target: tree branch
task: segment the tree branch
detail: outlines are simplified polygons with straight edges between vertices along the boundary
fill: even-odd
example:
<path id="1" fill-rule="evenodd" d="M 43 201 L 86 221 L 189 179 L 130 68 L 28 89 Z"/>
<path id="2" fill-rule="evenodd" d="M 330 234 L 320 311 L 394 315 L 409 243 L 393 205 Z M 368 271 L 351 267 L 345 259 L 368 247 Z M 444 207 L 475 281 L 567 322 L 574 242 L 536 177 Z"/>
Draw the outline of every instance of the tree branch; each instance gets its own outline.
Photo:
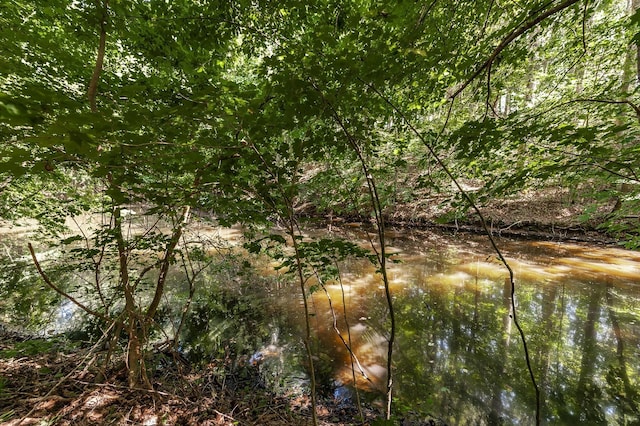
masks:
<path id="1" fill-rule="evenodd" d="M 490 67 L 502 51 L 510 44 L 520 36 L 547 18 L 579 2 L 581 0 L 567 0 L 562 3 L 529 21 L 525 22 L 522 26 L 511 31 L 500 43 L 494 50 L 490 56 L 467 80 L 450 95 L 450 98 L 455 98 L 472 82 L 486 69 Z"/>
<path id="2" fill-rule="evenodd" d="M 491 1 L 488 8 L 484 23 L 480 34 L 479 39 L 483 38 L 486 30 L 488 26 L 489 19 L 492 8 L 493 8 L 494 0 L 491 0 Z"/>
<path id="3" fill-rule="evenodd" d="M 361 81 L 394 110 L 406 124 L 410 130 L 424 145 L 440 167 L 451 180 L 470 207 L 475 211 L 488 238 L 492 247 L 496 253 L 500 261 L 504 265 L 508 272 L 511 285 L 511 301 L 514 323 L 520 335 L 524 350 L 526 363 L 532 384 L 535 390 L 536 404 L 536 425 L 540 425 L 540 391 L 534 375 L 527 343 L 526 337 L 516 314 L 515 293 L 515 285 L 514 272 L 499 248 L 491 232 L 488 227 L 484 216 L 468 192 L 464 190 L 458 180 L 450 169 L 440 157 L 433 147 L 424 137 L 412 123 L 400 108 L 387 97 L 375 86 L 360 79 Z M 455 96 L 451 101 L 446 120 L 438 137 L 442 135 L 449 121 Z"/>
<path id="4" fill-rule="evenodd" d="M 640 106 L 628 100 L 612 100 L 606 99 L 584 98 L 578 98 L 580 99 L 575 99 L 566 103 L 566 104 L 576 102 L 592 102 L 596 103 L 615 104 L 625 104 L 631 106 L 635 112 L 637 116 L 639 123 L 640 121 Z"/>
<path id="5" fill-rule="evenodd" d="M 589 2 L 590 1 L 586 0 L 584 6 L 583 12 L 582 27 L 582 40 L 583 50 L 586 54 L 587 49 L 586 38 L 586 27 L 587 15 Z"/>
<path id="6" fill-rule="evenodd" d="M 640 106 L 628 100 L 601 99 L 595 98 L 579 98 L 570 100 L 551 107 L 535 116 L 540 116 L 545 114 L 553 110 L 573 103 L 582 102 L 588 102 L 608 104 L 619 105 L 629 105 L 635 112 L 639 122 L 640 122 Z"/>
<path id="7" fill-rule="evenodd" d="M 65 292 L 53 283 L 43 270 L 37 258 L 33 247 L 31 243 L 28 243 L 28 247 L 34 264 L 39 274 L 46 284 L 56 292 L 70 301 L 84 311 L 89 314 L 96 317 L 109 322 L 114 321 L 106 315 L 92 309 L 80 302 L 72 296 Z"/>
<path id="8" fill-rule="evenodd" d="M 103 4 L 103 8 L 100 25 L 100 36 L 97 57 L 96 62 L 89 86 L 87 94 L 92 112 L 96 112 L 97 108 L 96 101 L 97 87 L 100 75 L 102 71 L 105 53 L 106 37 L 106 28 L 109 0 L 104 0 Z"/>
<path id="9" fill-rule="evenodd" d="M 386 419 L 389 420 L 391 416 L 393 377 L 392 370 L 393 350 L 396 334 L 396 322 L 393 301 L 390 288 L 390 282 L 388 277 L 386 264 L 387 260 L 383 211 L 375 180 L 363 155 L 362 150 L 356 138 L 349 130 L 345 122 L 340 115 L 335 107 L 325 96 L 323 92 L 314 82 L 310 81 L 310 83 L 317 92 L 325 105 L 327 105 L 334 120 L 344 134 L 349 144 L 354 151 L 360 163 L 362 170 L 367 182 L 370 201 L 374 211 L 378 237 L 380 248 L 380 252 L 376 252 L 380 268 L 379 269 L 384 285 L 386 299 L 389 312 L 390 326 L 387 353 L 387 371 L 386 392 L 387 400 Z"/>
<path id="10" fill-rule="evenodd" d="M 173 232 L 171 239 L 166 248 L 164 256 L 162 260 L 160 271 L 157 281 L 154 297 L 147 310 L 146 315 L 148 318 L 152 318 L 155 314 L 158 307 L 161 301 L 162 296 L 164 292 L 164 287 L 171 262 L 174 253 L 177 245 L 182 235 L 183 230 L 189 219 L 190 210 L 189 206 L 185 206 L 180 220 Z"/>

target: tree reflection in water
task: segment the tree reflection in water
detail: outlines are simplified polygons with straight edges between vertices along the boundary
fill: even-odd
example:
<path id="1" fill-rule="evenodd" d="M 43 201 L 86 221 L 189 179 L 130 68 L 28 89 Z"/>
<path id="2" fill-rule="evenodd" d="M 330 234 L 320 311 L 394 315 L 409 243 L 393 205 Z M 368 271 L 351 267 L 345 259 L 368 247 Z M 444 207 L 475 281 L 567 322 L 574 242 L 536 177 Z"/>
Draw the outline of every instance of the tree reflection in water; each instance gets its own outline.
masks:
<path id="1" fill-rule="evenodd" d="M 432 234 L 409 234 L 399 238 L 389 239 L 402 263 L 390 265 L 391 290 L 395 301 L 398 330 L 395 360 L 395 409 L 439 416 L 451 424 L 533 424 L 536 398 L 526 368 L 522 345 L 512 322 L 508 275 L 481 237 L 459 236 L 457 240 Z M 534 371 L 541 390 L 543 422 L 550 424 L 639 424 L 640 412 L 640 253 L 587 245 L 504 241 L 499 242 L 515 273 L 518 314 L 527 337 Z M 300 305 L 302 296 L 272 270 L 247 268 L 244 258 L 238 255 L 203 274 L 201 286 L 181 336 L 188 355 L 204 358 L 237 356 L 240 361 L 261 350 L 260 367 L 265 384 L 284 392 L 301 393 L 308 384 L 300 341 L 304 322 Z M 365 261 L 348 260 L 340 264 L 342 282 L 328 282 L 325 290 L 311 294 L 314 354 L 317 359 L 320 390 L 323 395 L 353 402 L 352 381 L 351 356 L 336 334 L 326 294 L 330 295 L 337 318 L 336 325 L 346 340 L 348 323 L 353 350 L 363 369 L 356 368 L 356 388 L 370 400 L 383 396 L 386 370 L 387 311 L 383 289 L 373 266 Z M 180 276 L 172 276 L 171 304 L 158 324 L 180 317 L 181 300 L 188 292 Z M 53 305 L 42 291 L 37 297 L 21 292 L 4 302 L 42 300 L 43 307 Z M 5 281 L 11 283 L 20 281 L 23 269 L 14 269 Z M 28 314 L 43 316 L 46 309 L 31 309 Z M 22 286 L 23 291 L 37 291 L 31 286 Z"/>
<path id="2" fill-rule="evenodd" d="M 399 331 L 396 358 L 396 403 L 401 407 L 442 417 L 452 424 L 531 424 L 535 415 L 535 396 L 526 368 L 522 345 L 512 326 L 510 287 L 506 281 L 507 273 L 477 239 L 427 247 L 408 240 L 393 240 L 394 245 L 402 248 L 401 263 L 392 266 L 391 271 Z M 518 312 L 527 336 L 535 374 L 541 388 L 543 421 L 554 424 L 630 424 L 639 421 L 640 321 L 640 254 L 617 249 L 566 244 L 513 242 L 502 241 L 516 275 Z M 366 263 L 353 261 L 342 264 L 344 288 L 354 351 L 372 381 L 358 380 L 358 387 L 371 391 L 380 388 L 378 367 L 384 365 L 384 348 L 386 332 L 386 309 L 375 271 Z M 333 334 L 326 296 L 319 292 L 313 295 L 315 333 L 323 351 L 333 347 L 334 375 L 343 383 L 352 383 L 348 353 Z M 339 285 L 328 286 L 336 312 L 342 312 Z M 288 317 L 294 323 L 301 320 L 288 308 Z M 291 300 L 282 302 L 291 307 Z"/>

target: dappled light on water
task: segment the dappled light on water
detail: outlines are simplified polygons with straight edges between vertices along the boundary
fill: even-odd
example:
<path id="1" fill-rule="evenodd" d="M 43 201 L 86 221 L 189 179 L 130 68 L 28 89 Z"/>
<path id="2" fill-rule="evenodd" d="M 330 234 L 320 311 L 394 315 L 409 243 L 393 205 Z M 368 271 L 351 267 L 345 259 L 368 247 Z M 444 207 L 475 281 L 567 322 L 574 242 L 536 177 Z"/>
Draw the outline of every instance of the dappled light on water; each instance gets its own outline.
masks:
<path id="1" fill-rule="evenodd" d="M 436 413 L 452 424 L 530 424 L 535 414 L 535 396 L 526 368 L 521 340 L 512 322 L 510 281 L 508 271 L 481 237 L 440 241 L 436 244 L 417 244 L 415 238 L 393 239 L 400 262 L 388 265 L 398 324 L 397 344 L 394 361 L 396 402 L 424 413 Z M 553 243 L 500 241 L 514 274 L 518 315 L 527 338 L 534 372 L 541 391 L 543 420 L 555 424 L 624 424 L 639 420 L 640 409 L 640 305 L 640 254 L 614 248 Z M 326 282 L 311 295 L 312 325 L 321 359 L 330 359 L 331 379 L 342 385 L 356 385 L 359 390 L 379 395 L 384 389 L 389 321 L 382 282 L 373 265 L 365 261 L 350 260 L 341 264 L 341 281 Z M 287 288 L 275 295 L 294 329 L 301 330 L 303 321 L 299 304 L 302 296 Z M 337 334 L 338 330 L 351 349 L 353 356 Z"/>
<path id="2" fill-rule="evenodd" d="M 522 343 L 512 320 L 511 283 L 509 273 L 484 238 L 460 234 L 456 237 L 422 233 L 394 233 L 390 242 L 396 253 L 387 268 L 396 316 L 397 331 L 393 362 L 395 407 L 443 418 L 448 424 L 533 424 L 535 397 L 526 367 Z M 526 336 L 532 367 L 541 393 L 543 422 L 549 424 L 631 424 L 640 421 L 640 269 L 640 254 L 610 247 L 502 240 L 498 242 L 513 272 L 518 317 Z M 225 368 L 258 372 L 263 385 L 289 396 L 304 395 L 309 389 L 309 366 L 304 349 L 305 323 L 301 287 L 279 262 L 263 258 L 252 266 L 253 259 L 239 243 L 237 230 L 224 231 L 234 247 L 215 248 L 216 263 L 201 274 L 198 290 L 180 336 L 186 357 L 207 362 L 223 358 Z M 309 276 L 306 285 L 312 331 L 311 348 L 320 396 L 344 404 L 355 404 L 356 394 L 369 403 L 383 406 L 390 321 L 383 283 L 375 265 L 365 259 L 348 258 L 336 264 L 340 277 Z M 170 277 L 166 308 L 157 319 L 172 331 L 180 315 L 188 285 L 176 269 Z M 64 301 L 54 310 L 54 334 L 76 322 L 74 310 Z M 362 234 L 352 234 L 350 240 L 366 248 Z M 78 276 L 59 276 L 57 280 L 75 280 Z M 190 241 L 202 241 L 193 234 Z"/>

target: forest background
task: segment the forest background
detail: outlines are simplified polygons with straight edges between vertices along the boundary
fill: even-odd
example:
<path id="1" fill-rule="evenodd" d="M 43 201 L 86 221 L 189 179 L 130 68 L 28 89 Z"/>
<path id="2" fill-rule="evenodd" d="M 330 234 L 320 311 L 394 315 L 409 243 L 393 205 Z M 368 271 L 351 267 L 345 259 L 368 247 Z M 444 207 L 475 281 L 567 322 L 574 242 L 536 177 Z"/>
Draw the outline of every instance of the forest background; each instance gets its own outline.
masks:
<path id="1" fill-rule="evenodd" d="M 248 251 L 272 255 L 297 275 L 302 295 L 314 290 L 307 279 L 345 256 L 369 257 L 387 285 L 384 224 L 447 225 L 473 224 L 486 231 L 526 229 L 537 221 L 531 209 L 538 201 L 547 214 L 551 204 L 558 214 L 544 220 L 545 232 L 560 235 L 582 230 L 596 230 L 631 249 L 640 246 L 638 164 L 640 108 L 637 102 L 640 68 L 638 0 L 496 1 L 326 1 L 309 4 L 296 1 L 10 1 L 0 6 L 0 200 L 0 216 L 9 223 L 33 226 L 31 244 L 19 248 L 23 261 L 37 267 L 1 287 L 3 321 L 36 327 L 44 320 L 31 307 L 67 297 L 99 325 L 100 339 L 115 342 L 124 335 L 128 387 L 151 389 L 144 359 L 158 330 L 171 268 L 185 268 L 190 285 L 210 263 L 204 243 L 186 243 L 188 228 L 206 219 L 223 226 L 243 225 L 252 235 L 266 235 L 275 224 L 285 231 L 247 244 Z M 310 217 L 371 223 L 377 249 L 367 253 L 345 242 L 307 241 L 300 236 L 299 222 Z M 55 275 L 71 270 L 92 272 L 91 286 L 83 295 L 55 284 Z M 393 353 L 393 309 L 387 284 L 390 322 L 389 363 Z M 503 213 L 526 200 L 527 210 L 515 219 Z M 387 418 L 391 413 L 391 363 L 389 367 Z M 306 340 L 312 375 L 311 333 L 307 327 Z M 78 219 L 100 217 L 87 229 Z M 167 336 L 170 348 L 177 348 L 178 334 Z M 25 284 L 38 278 L 49 290 Z M 186 314 L 195 288 L 183 308 Z M 60 254 L 48 258 L 51 248 Z"/>

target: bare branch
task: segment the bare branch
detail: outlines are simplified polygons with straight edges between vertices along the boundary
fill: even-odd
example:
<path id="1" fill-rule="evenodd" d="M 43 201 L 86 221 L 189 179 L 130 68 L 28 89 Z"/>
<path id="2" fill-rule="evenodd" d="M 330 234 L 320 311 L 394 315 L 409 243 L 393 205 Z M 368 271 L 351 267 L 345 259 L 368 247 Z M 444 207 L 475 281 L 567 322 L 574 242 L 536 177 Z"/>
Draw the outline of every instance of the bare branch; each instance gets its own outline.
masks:
<path id="1" fill-rule="evenodd" d="M 104 320 L 108 322 L 113 320 L 104 314 L 94 310 L 88 307 L 79 301 L 69 294 L 65 292 L 53 283 L 43 270 L 38 260 L 33 247 L 31 243 L 28 243 L 28 247 L 34 264 L 39 274 L 46 284 L 56 292 L 70 301 L 84 311 L 89 314 L 96 317 Z"/>
<path id="2" fill-rule="evenodd" d="M 629 105 L 634 111 L 640 123 L 640 106 L 628 100 L 603 99 L 595 98 L 578 98 L 571 100 L 567 101 L 554 106 L 538 114 L 537 116 L 543 115 L 553 110 L 573 103 L 584 102 L 588 102 L 608 104 L 621 105 Z"/>
<path id="3" fill-rule="evenodd" d="M 404 112 L 379 90 L 371 84 L 360 80 L 395 111 L 407 125 L 411 131 L 424 145 L 440 167 L 453 182 L 460 193 L 468 204 L 475 212 L 478 217 L 494 251 L 509 273 L 509 280 L 511 284 L 511 303 L 513 311 L 513 317 L 514 323 L 519 332 L 523 346 L 527 366 L 531 381 L 535 391 L 536 401 L 536 425 L 540 425 L 540 391 L 533 372 L 526 338 L 524 332 L 521 327 L 516 313 L 514 272 L 499 248 L 493 236 L 486 223 L 484 216 L 467 191 L 465 191 L 450 169 L 440 157 L 433 147 L 416 128 L 404 113 Z M 445 122 L 438 137 L 442 135 L 449 121 L 455 97 L 452 97 L 451 104 Z"/>
<path id="4" fill-rule="evenodd" d="M 515 40 L 523 34 L 547 18 L 579 2 L 581 0 L 567 0 L 562 3 L 534 18 L 526 22 L 521 26 L 511 31 L 500 43 L 494 50 L 490 56 L 469 78 L 450 95 L 450 98 L 455 98 L 472 82 L 486 69 L 491 66 L 501 52 Z"/>
<path id="5" fill-rule="evenodd" d="M 425 19 L 428 15 L 437 2 L 437 0 L 433 0 L 430 5 L 426 7 L 425 8 L 424 4 L 421 10 L 420 15 L 417 22 L 415 26 L 418 27 L 423 24 Z"/>
<path id="6" fill-rule="evenodd" d="M 156 285 L 156 289 L 154 297 L 147 310 L 146 315 L 149 319 L 154 316 L 159 305 L 164 291 L 164 287 L 171 262 L 171 260 L 175 252 L 176 247 L 182 235 L 183 230 L 189 220 L 190 208 L 189 206 L 185 206 L 180 220 L 173 232 L 171 239 L 167 245 L 161 265 L 159 274 Z"/>
<path id="7" fill-rule="evenodd" d="M 323 92 L 314 82 L 310 81 L 315 91 L 317 91 L 323 102 L 328 107 L 333 118 L 344 134 L 350 146 L 354 151 L 359 160 L 362 170 L 367 182 L 370 201 L 374 211 L 377 228 L 376 230 L 380 247 L 380 252 L 376 252 L 380 268 L 379 269 L 384 285 L 386 299 L 389 312 L 390 326 L 387 353 L 387 373 L 386 390 L 387 400 L 386 419 L 389 420 L 391 416 L 393 377 L 392 371 L 393 349 L 396 332 L 396 322 L 394 309 L 386 263 L 387 261 L 384 220 L 382 206 L 374 178 L 364 157 L 360 146 L 357 139 L 349 130 L 345 122 L 340 115 L 333 104 L 326 98 Z"/>
<path id="8" fill-rule="evenodd" d="M 582 38 L 583 50 L 586 54 L 587 49 L 586 38 L 586 27 L 587 15 L 589 2 L 590 1 L 586 0 L 584 6 L 582 24 Z"/>
<path id="9" fill-rule="evenodd" d="M 488 8 L 484 23 L 482 28 L 481 33 L 479 38 L 483 38 L 485 33 L 488 26 L 489 18 L 491 13 L 492 7 L 493 9 L 494 0 L 491 0 L 491 1 Z"/>

